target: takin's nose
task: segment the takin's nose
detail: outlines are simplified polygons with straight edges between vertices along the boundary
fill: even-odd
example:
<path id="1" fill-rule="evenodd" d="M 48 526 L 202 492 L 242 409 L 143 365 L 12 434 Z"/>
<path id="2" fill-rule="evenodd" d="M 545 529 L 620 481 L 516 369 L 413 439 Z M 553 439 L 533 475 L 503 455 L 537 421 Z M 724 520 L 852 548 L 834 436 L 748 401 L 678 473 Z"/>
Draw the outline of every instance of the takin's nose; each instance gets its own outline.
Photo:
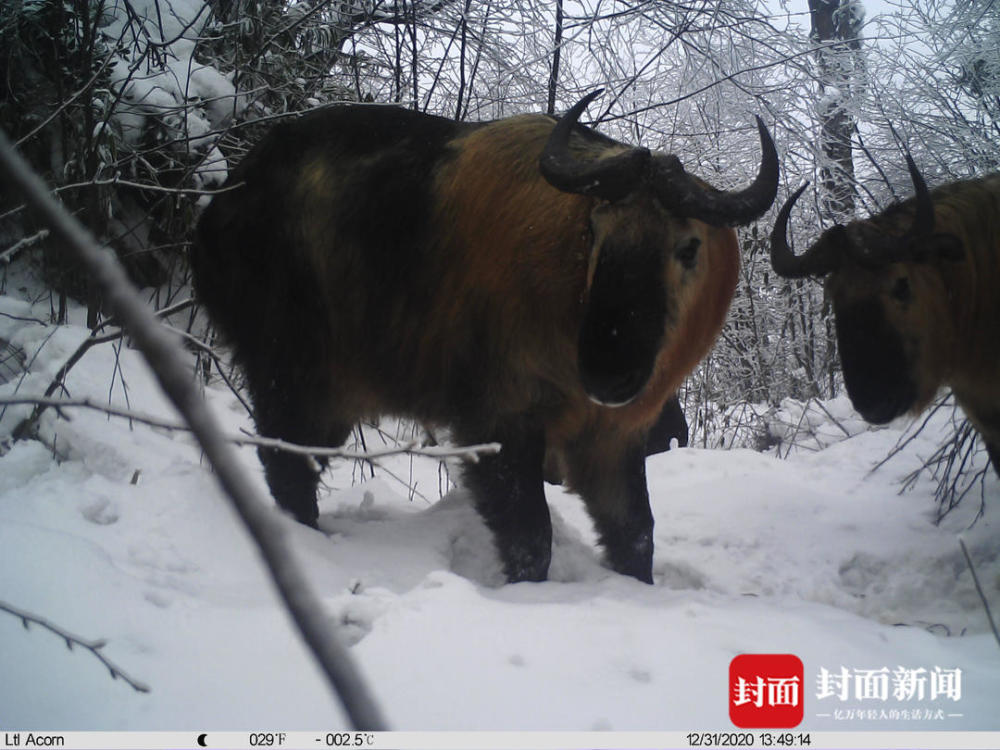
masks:
<path id="1" fill-rule="evenodd" d="M 597 403 L 606 406 L 613 407 L 624 406 L 633 400 L 641 391 L 649 379 L 650 371 L 632 371 L 596 376 L 592 373 L 588 374 L 581 373 L 581 381 L 588 396 Z"/>
<path id="2" fill-rule="evenodd" d="M 881 307 L 876 301 L 868 300 L 836 311 L 838 344 L 846 389 L 854 407 L 867 422 L 874 424 L 886 424 L 909 410 L 917 399 L 917 388 L 911 372 L 912 366 L 906 354 L 900 334 L 889 324 Z"/>
<path id="3" fill-rule="evenodd" d="M 638 337 L 635 330 L 621 330 L 612 325 L 604 326 L 591 326 L 581 338 L 578 364 L 581 383 L 588 396 L 597 403 L 608 406 L 622 406 L 630 402 L 642 391 L 652 374 L 660 337 Z"/>

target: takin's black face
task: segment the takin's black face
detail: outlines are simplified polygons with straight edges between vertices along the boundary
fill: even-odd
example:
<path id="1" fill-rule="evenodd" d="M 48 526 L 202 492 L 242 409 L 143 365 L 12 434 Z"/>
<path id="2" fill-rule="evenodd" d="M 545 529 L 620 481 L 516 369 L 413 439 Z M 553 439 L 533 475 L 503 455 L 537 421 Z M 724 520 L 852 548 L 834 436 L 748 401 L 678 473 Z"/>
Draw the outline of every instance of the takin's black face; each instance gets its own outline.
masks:
<path id="1" fill-rule="evenodd" d="M 582 387 L 595 402 L 609 406 L 621 406 L 633 400 L 649 381 L 669 327 L 676 323 L 679 307 L 701 282 L 704 271 L 698 265 L 703 227 L 674 217 L 654 198 L 640 193 L 616 204 L 601 203 L 591 213 L 593 271 L 590 276 L 578 346 L 578 366 Z"/>
<path id="2" fill-rule="evenodd" d="M 590 215 L 590 233 L 594 241 L 587 276 L 586 306 L 578 340 L 578 366 L 582 386 L 595 403 L 619 407 L 632 401 L 648 383 L 669 328 L 678 321 L 680 311 L 689 307 L 699 288 L 707 288 L 705 264 L 698 261 L 717 229 L 747 223 L 760 213 L 761 206 L 771 204 L 777 177 L 777 156 L 763 123 L 757 118 L 763 152 L 759 178 L 746 190 L 734 193 L 716 191 L 688 175 L 675 155 L 652 154 L 645 148 L 622 149 L 621 144 L 605 143 L 606 153 L 593 160 L 579 159 L 569 149 L 569 138 L 582 111 L 599 92 L 595 92 L 579 101 L 556 125 L 538 163 L 545 180 L 558 190 L 599 198 Z"/>
<path id="3" fill-rule="evenodd" d="M 903 414 L 922 410 L 946 381 L 952 361 L 957 330 L 948 279 L 948 266 L 965 259 L 963 244 L 953 235 L 934 231 L 934 208 L 927 190 L 911 159 L 907 157 L 918 196 L 869 219 L 831 227 L 801 256 L 792 255 L 786 236 L 789 212 L 805 186 L 790 197 L 780 211 L 772 237 L 772 264 L 778 274 L 790 278 L 826 275 L 826 295 L 832 303 L 845 386 L 852 403 L 866 421 L 882 425 Z"/>
<path id="4" fill-rule="evenodd" d="M 944 383 L 951 357 L 949 352 L 956 335 L 951 307 L 947 303 L 949 293 L 942 274 L 941 264 L 954 262 L 961 257 L 961 246 L 949 235 L 936 235 L 922 240 L 897 239 L 910 246 L 900 254 L 910 256 L 908 261 L 868 267 L 855 261 L 847 261 L 827 278 L 826 291 L 834 309 L 838 346 L 847 392 L 854 406 L 867 422 L 883 425 L 906 413 L 922 410 Z M 869 247 L 884 243 L 886 235 L 877 223 L 868 221 L 830 229 L 819 241 L 841 245 L 832 251 L 850 257 L 848 246 Z"/>

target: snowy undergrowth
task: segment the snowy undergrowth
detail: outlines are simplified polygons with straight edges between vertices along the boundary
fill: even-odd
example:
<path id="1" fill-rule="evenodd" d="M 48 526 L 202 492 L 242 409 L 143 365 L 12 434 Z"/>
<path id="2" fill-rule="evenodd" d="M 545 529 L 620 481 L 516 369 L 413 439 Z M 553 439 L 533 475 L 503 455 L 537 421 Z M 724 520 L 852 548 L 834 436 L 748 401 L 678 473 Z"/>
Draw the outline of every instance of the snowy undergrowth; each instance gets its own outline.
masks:
<path id="1" fill-rule="evenodd" d="M 995 611 L 1000 609 L 1000 482 L 989 476 L 985 517 L 968 530 L 979 503 L 966 503 L 937 526 L 931 479 L 900 495 L 898 482 L 935 449 L 945 425 L 929 425 L 900 455 L 874 473 L 869 472 L 898 442 L 906 420 L 880 430 L 861 430 L 827 447 L 793 452 L 787 460 L 748 450 L 677 450 L 649 458 L 647 469 L 656 527 L 655 586 L 641 584 L 605 569 L 580 500 L 551 485 L 547 489 L 556 532 L 549 583 L 504 585 L 489 535 L 461 489 L 437 502 L 438 462 L 393 458 L 384 468 L 415 481 L 425 497 L 415 496 L 381 469 L 362 485 L 351 462 L 336 462 L 324 477 L 320 533 L 287 521 L 283 526 L 312 584 L 329 610 L 330 628 L 349 643 L 395 729 L 661 729 L 728 728 L 726 682 L 729 661 L 739 653 L 795 652 L 806 666 L 806 729 L 999 729 L 1000 655 L 956 540 L 963 533 Z M 83 637 L 107 639 L 106 655 L 153 690 L 143 695 L 112 679 L 92 655 L 0 613 L 0 703 L 6 726 L 57 729 L 330 729 L 344 721 L 276 600 L 262 566 L 189 436 L 76 409 L 68 422 L 50 411 L 41 421 L 40 440 L 16 442 L 0 459 L 0 599 L 48 619 Z M 837 721 L 811 689 L 820 668 L 961 668 L 963 699 L 935 703 L 963 716 L 934 721 Z M 70 374 L 67 395 L 105 401 L 169 419 L 174 417 L 137 354 L 105 345 L 91 350 Z M 0 386 L 0 396 L 41 392 L 87 331 L 32 322 L 47 313 L 11 296 L 0 296 L 0 337 L 22 348 L 31 364 L 27 377 Z M 212 386 L 206 392 L 208 405 L 233 434 L 252 425 L 229 391 Z M 1 438 L 27 413 L 27 407 L 8 407 L 0 421 Z M 241 450 L 246 470 L 264 486 L 253 449 Z"/>

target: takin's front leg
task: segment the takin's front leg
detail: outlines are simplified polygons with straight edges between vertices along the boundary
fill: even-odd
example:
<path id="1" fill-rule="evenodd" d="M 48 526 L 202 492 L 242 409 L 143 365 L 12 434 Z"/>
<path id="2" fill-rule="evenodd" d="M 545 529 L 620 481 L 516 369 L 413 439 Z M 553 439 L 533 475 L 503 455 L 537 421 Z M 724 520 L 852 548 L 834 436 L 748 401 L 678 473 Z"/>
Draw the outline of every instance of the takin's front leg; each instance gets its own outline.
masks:
<path id="1" fill-rule="evenodd" d="M 985 446 L 989 457 L 996 473 L 1000 478 L 1000 407 L 995 406 L 991 401 L 977 400 L 965 392 L 959 393 L 956 389 L 955 393 L 956 399 L 977 431 Z"/>
<path id="2" fill-rule="evenodd" d="M 518 424 L 500 429 L 483 439 L 475 436 L 475 431 L 467 431 L 458 437 L 466 443 L 499 441 L 501 448 L 498 454 L 481 456 L 477 462 L 465 464 L 465 483 L 472 492 L 477 509 L 494 536 L 496 546 L 509 582 L 546 580 L 551 556 L 552 533 L 551 520 L 544 492 L 543 469 L 545 454 L 544 433 L 539 429 Z"/>
<path id="3" fill-rule="evenodd" d="M 1000 478 L 1000 411 L 994 411 L 989 412 L 987 419 L 983 420 L 983 426 L 980 433 L 995 471 Z"/>
<path id="4" fill-rule="evenodd" d="M 646 583 L 652 583 L 653 531 L 654 522 L 650 507 L 645 472 L 645 450 L 643 445 L 617 446 L 617 450 L 580 444 L 567 449 L 568 479 L 570 487 L 581 495 L 594 522 L 609 565 L 617 572 L 632 576 Z"/>

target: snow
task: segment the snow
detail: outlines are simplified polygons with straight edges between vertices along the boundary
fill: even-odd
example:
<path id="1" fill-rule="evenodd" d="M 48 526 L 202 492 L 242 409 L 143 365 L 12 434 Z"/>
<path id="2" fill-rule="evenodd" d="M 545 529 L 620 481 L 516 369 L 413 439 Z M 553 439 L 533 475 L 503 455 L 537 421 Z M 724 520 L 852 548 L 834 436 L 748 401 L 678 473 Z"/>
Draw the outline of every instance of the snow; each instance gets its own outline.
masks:
<path id="1" fill-rule="evenodd" d="M 111 118 L 128 144 L 137 146 L 148 129 L 150 119 L 155 120 L 163 130 L 159 135 L 163 140 L 180 140 L 187 148 L 206 152 L 194 175 L 196 188 L 224 182 L 228 171 L 227 161 L 216 145 L 216 133 L 246 109 L 246 96 L 238 96 L 231 80 L 214 68 L 196 61 L 197 44 L 209 17 L 208 6 L 200 0 L 111 0 L 105 9 L 105 23 L 101 30 L 108 45 L 122 44 L 124 48 L 111 67 L 110 80 L 113 91 L 121 93 L 122 99 Z"/>
<path id="2" fill-rule="evenodd" d="M 558 487 L 547 486 L 555 536 L 550 582 L 504 586 L 489 534 L 460 489 L 437 501 L 438 462 L 402 457 L 385 461 L 385 469 L 416 480 L 421 499 L 377 467 L 376 478 L 356 485 L 354 464 L 336 461 L 325 476 L 319 533 L 284 519 L 281 526 L 329 615 L 330 631 L 347 643 L 395 729 L 685 730 L 730 728 L 727 699 L 728 663 L 740 653 L 793 653 L 805 663 L 805 730 L 1000 729 L 1000 654 L 956 540 L 962 533 L 995 612 L 1000 609 L 1000 483 L 991 472 L 986 482 L 986 516 L 969 529 L 980 499 L 973 496 L 937 526 L 931 480 L 900 495 L 900 480 L 934 450 L 945 426 L 934 422 L 889 463 L 869 474 L 909 426 L 905 419 L 878 431 L 863 427 L 844 399 L 824 404 L 835 424 L 811 424 L 818 441 L 789 452 L 786 440 L 776 451 L 680 449 L 647 460 L 655 528 L 654 585 L 649 586 L 605 569 L 582 503 Z M 106 639 L 105 656 L 152 691 L 142 695 L 110 675 L 91 653 L 0 612 L 0 709 L 7 727 L 55 730 L 111 729 L 172 730 L 249 729 L 330 730 L 346 721 L 285 615 L 254 549 L 218 489 L 191 436 L 75 409 L 67 422 L 50 411 L 42 420 L 41 439 L 13 442 L 0 458 L 0 600 L 42 617 L 85 639 Z M 915 703 L 819 700 L 814 689 L 820 670 L 961 668 L 962 698 Z M 67 393 L 176 420 L 138 354 L 107 344 L 91 349 L 68 376 Z M 0 295 L 0 337 L 22 347 L 31 363 L 28 375 L 0 386 L 0 396 L 40 392 L 87 332 L 81 326 L 44 326 L 48 307 Z M 839 709 L 940 708 L 962 716 L 935 720 L 842 719 L 825 715 Z M 206 389 L 207 404 L 231 433 L 252 427 L 244 410 L 224 387 Z M 0 437 L 7 436 L 28 407 L 8 407 L 0 420 Z M 788 425 L 812 421 L 790 402 L 781 405 Z M 265 486 L 252 448 L 240 452 L 247 471 Z"/>

